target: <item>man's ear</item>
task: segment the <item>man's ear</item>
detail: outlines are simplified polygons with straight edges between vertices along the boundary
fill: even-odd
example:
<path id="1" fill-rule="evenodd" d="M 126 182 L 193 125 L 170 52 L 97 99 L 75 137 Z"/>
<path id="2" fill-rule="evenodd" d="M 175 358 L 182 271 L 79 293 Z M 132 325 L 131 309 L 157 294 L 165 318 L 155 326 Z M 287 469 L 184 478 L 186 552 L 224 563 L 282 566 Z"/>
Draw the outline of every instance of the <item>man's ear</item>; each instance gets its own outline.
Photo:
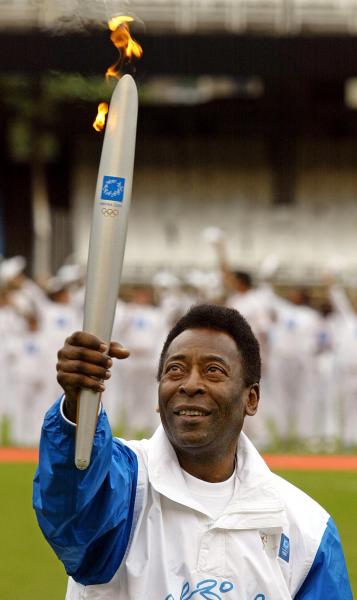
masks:
<path id="1" fill-rule="evenodd" d="M 260 387 L 258 383 L 252 385 L 248 388 L 245 406 L 245 415 L 252 416 L 256 414 L 258 407 L 260 396 Z"/>

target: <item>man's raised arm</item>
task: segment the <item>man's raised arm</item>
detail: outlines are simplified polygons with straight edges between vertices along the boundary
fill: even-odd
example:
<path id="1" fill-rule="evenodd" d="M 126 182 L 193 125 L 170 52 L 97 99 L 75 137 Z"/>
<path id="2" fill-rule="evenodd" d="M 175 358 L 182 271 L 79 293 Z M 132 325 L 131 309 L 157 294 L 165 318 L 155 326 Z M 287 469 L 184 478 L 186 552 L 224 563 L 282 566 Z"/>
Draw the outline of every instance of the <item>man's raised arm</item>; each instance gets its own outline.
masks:
<path id="1" fill-rule="evenodd" d="M 76 332 L 66 340 L 64 347 L 58 352 L 57 377 L 65 393 L 46 413 L 41 436 L 39 465 L 34 480 L 33 502 L 39 523 L 44 535 L 65 566 L 67 573 L 80 583 L 85 585 L 105 583 L 113 577 L 125 553 L 129 539 L 132 522 L 137 478 L 137 460 L 134 452 L 118 440 L 113 440 L 109 424 L 105 412 L 101 409 L 98 419 L 91 464 L 86 471 L 79 471 L 74 464 L 75 428 L 77 398 L 81 388 L 85 387 L 98 391 L 104 391 L 103 381 L 109 378 L 112 358 L 125 359 L 130 353 L 116 343 L 111 343 L 109 348 L 96 337 L 84 332 Z"/>

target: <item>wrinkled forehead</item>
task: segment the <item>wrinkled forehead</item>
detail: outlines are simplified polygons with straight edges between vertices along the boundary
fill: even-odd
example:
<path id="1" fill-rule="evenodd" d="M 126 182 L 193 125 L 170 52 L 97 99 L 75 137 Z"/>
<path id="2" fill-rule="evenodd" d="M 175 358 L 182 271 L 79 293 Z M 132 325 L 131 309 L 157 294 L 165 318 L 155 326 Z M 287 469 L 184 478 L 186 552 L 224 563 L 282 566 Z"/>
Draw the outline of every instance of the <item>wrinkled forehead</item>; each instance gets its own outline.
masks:
<path id="1" fill-rule="evenodd" d="M 197 354 L 200 355 L 215 355 L 220 356 L 228 362 L 233 361 L 237 361 L 241 362 L 241 356 L 234 339 L 227 333 L 223 331 L 206 328 L 196 328 L 185 330 L 173 339 L 166 352 L 166 360 L 171 356 L 178 354 L 187 355 Z"/>

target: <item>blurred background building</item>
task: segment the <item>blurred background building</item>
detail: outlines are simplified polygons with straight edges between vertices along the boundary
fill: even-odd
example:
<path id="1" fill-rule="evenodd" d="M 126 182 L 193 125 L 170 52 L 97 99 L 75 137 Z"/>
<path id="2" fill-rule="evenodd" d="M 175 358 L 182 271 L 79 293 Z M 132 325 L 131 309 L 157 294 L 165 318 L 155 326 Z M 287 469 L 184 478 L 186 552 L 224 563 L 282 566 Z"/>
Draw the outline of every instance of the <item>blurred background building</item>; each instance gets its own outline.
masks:
<path id="1" fill-rule="evenodd" d="M 83 286 L 93 202 L 103 136 L 91 127 L 100 101 L 109 100 L 115 83 L 105 81 L 106 68 L 118 59 L 106 24 L 113 15 L 128 14 L 135 18 L 131 31 L 143 48 L 143 58 L 126 66 L 138 83 L 140 101 L 133 192 L 122 286 L 112 337 L 131 348 L 131 358 L 114 370 L 104 401 L 112 423 L 128 436 L 152 431 L 157 424 L 155 370 L 161 343 L 171 325 L 195 301 L 219 302 L 239 309 L 251 324 L 261 344 L 263 363 L 261 419 L 247 431 L 260 447 L 303 442 L 309 450 L 357 449 L 357 4 L 357 0 L 185 0 L 166 1 L 69 0 L 59 3 L 43 0 L 0 1 L 0 335 L 3 342 L 0 353 L 0 441 L 36 445 L 43 413 L 60 391 L 54 376 L 57 352 L 67 335 L 82 326 Z"/>
<path id="2" fill-rule="evenodd" d="M 133 198 L 123 279 L 130 281 L 149 281 L 156 270 L 169 267 L 179 273 L 189 268 L 208 269 L 215 265 L 215 254 L 200 236 L 203 228 L 214 225 L 226 230 L 230 263 L 254 271 L 268 252 L 278 256 L 280 281 L 295 279 L 307 283 L 316 282 L 325 266 L 337 263 L 349 286 L 357 282 L 357 168 L 357 2 L 350 0 L 186 0 L 140 2 L 92 1 L 1 0 L 0 5 L 0 94 L 1 211 L 0 252 L 4 255 L 24 254 L 31 275 L 42 276 L 55 272 L 66 259 L 85 264 L 92 206 L 102 139 L 91 127 L 98 100 L 109 97 L 113 86 L 105 83 L 103 73 L 115 57 L 105 21 L 118 11 L 137 17 L 134 33 L 145 53 L 134 69 L 140 92 L 140 107 Z"/>

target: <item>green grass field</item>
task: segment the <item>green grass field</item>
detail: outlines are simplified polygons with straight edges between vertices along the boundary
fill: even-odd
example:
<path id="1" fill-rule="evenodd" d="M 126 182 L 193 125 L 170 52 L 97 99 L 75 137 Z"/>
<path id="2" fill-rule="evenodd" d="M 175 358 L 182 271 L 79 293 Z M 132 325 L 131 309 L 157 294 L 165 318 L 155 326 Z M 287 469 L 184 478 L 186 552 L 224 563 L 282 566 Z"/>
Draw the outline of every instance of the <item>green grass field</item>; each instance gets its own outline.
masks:
<path id="1" fill-rule="evenodd" d="M 3 491 L 0 497 L 0 509 L 2 528 L 2 537 L 0 548 L 1 597 L 5 600 L 63 600 L 65 595 L 66 577 L 61 565 L 39 531 L 31 505 L 32 481 L 35 466 L 26 464 L 0 464 L 0 476 Z M 346 472 L 302 472 L 288 471 L 280 474 L 315 498 L 332 514 L 339 529 L 343 542 L 353 589 L 357 596 L 357 527 L 356 510 L 357 488 L 357 474 Z"/>

